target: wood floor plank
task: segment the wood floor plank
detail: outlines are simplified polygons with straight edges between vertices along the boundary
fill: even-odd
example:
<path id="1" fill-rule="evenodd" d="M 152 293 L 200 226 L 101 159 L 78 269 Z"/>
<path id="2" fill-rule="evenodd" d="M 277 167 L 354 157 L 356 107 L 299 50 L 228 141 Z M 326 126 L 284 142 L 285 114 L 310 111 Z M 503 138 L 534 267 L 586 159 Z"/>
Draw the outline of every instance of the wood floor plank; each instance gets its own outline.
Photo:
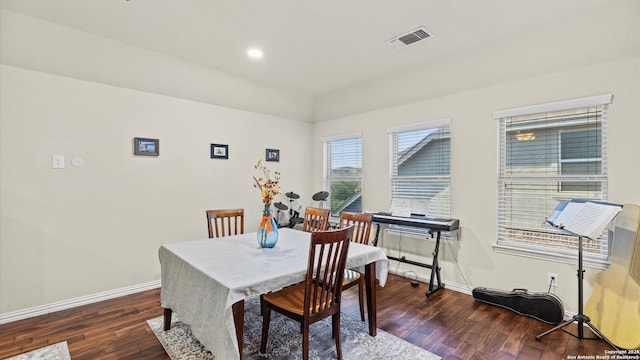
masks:
<path id="1" fill-rule="evenodd" d="M 601 355 L 611 347 L 601 340 L 577 340 L 577 328 L 575 324 L 536 340 L 534 336 L 553 327 L 533 319 L 525 317 L 504 309 L 475 301 L 471 296 L 447 289 L 442 289 L 429 297 L 425 297 L 426 283 L 414 288 L 403 278 L 390 274 L 386 287 L 378 288 L 377 301 L 379 328 L 447 359 L 509 360 L 514 359 L 567 359 L 568 355 Z M 168 356 L 147 325 L 146 320 L 163 315 L 163 310 L 160 305 L 160 289 L 155 289 L 131 295 L 6 324 L 0 325 L 0 359 L 66 340 L 73 360 L 152 360 L 169 360 Z M 346 290 L 343 300 L 343 311 L 359 319 L 357 288 Z M 595 337 L 589 329 L 585 329 L 585 337 Z"/>

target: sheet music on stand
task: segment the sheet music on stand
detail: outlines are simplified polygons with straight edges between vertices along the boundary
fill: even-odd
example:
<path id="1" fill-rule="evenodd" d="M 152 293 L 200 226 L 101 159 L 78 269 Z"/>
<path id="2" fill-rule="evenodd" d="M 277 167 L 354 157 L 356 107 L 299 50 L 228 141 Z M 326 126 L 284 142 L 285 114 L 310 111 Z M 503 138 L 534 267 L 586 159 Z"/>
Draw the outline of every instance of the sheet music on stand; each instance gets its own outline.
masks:
<path id="1" fill-rule="evenodd" d="M 623 205 L 577 199 L 569 201 L 561 201 L 548 218 L 546 222 L 555 228 L 564 230 L 576 235 L 586 237 L 592 239 L 596 239 L 621 210 Z"/>
<path id="2" fill-rule="evenodd" d="M 395 216 L 407 217 L 411 217 L 411 215 L 418 215 L 425 216 L 428 214 L 429 202 L 428 200 L 420 199 L 393 199 L 390 208 L 388 212 Z"/>
<path id="3" fill-rule="evenodd" d="M 578 268 L 577 272 L 578 286 L 578 312 L 572 318 L 549 330 L 536 336 L 537 341 L 538 340 L 550 333 L 560 329 L 577 321 L 577 326 L 578 334 L 577 338 L 581 340 L 586 339 L 584 336 L 584 325 L 587 325 L 593 332 L 610 345 L 613 349 L 619 350 L 595 325 L 591 323 L 590 319 L 583 311 L 584 278 L 583 255 L 583 237 L 594 239 L 601 235 L 603 230 L 621 211 L 622 205 L 579 199 L 575 199 L 570 201 L 561 201 L 551 215 L 547 218 L 546 222 L 555 228 L 564 230 L 578 237 Z"/>

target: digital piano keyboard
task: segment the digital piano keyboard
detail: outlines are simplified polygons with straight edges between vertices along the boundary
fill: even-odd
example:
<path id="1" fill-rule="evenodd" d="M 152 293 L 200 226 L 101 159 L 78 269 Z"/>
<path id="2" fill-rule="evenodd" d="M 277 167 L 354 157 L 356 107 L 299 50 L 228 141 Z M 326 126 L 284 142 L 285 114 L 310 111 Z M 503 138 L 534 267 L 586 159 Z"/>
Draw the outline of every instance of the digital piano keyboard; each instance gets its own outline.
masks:
<path id="1" fill-rule="evenodd" d="M 450 218 L 441 218 L 424 216 L 414 215 L 407 217 L 394 216 L 389 213 L 383 213 L 379 212 L 377 213 L 372 213 L 373 217 L 373 222 L 408 226 L 421 228 L 425 228 L 438 231 L 453 231 L 459 229 L 459 220 Z"/>
<path id="2" fill-rule="evenodd" d="M 448 232 L 457 230 L 459 227 L 459 220 L 450 218 L 442 218 L 414 215 L 408 217 L 394 216 L 389 213 L 376 212 L 371 214 L 373 215 L 372 221 L 377 224 L 377 228 L 373 245 L 377 247 L 380 231 L 380 224 L 388 224 L 406 226 L 428 229 L 432 238 L 434 233 L 436 234 L 435 245 L 433 253 L 432 263 L 428 264 L 416 261 L 410 260 L 405 257 L 397 257 L 386 255 L 389 259 L 431 269 L 431 273 L 428 290 L 425 296 L 429 296 L 438 290 L 445 287 L 441 280 L 438 258 L 441 235 L 442 230 Z"/>

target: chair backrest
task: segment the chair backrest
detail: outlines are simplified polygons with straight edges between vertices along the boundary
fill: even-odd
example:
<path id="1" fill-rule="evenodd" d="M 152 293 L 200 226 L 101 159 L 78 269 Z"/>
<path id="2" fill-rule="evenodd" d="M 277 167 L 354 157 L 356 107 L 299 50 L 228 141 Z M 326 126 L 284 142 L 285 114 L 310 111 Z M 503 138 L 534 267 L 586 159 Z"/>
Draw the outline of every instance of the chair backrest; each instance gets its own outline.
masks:
<path id="1" fill-rule="evenodd" d="M 307 207 L 305 211 L 303 222 L 302 230 L 307 232 L 326 231 L 328 227 L 328 222 L 330 214 L 330 210 L 321 208 Z"/>
<path id="2" fill-rule="evenodd" d="M 339 306 L 340 302 L 348 249 L 353 231 L 353 226 L 342 229 L 319 232 L 312 232 L 306 280 L 304 306 L 304 316 L 311 318 L 316 317 L 323 317 L 340 310 Z"/>
<path id="3" fill-rule="evenodd" d="M 373 218 L 372 214 L 357 213 L 345 212 L 341 212 L 340 217 L 339 228 L 344 228 L 354 224 L 354 230 L 351 242 L 352 241 L 367 245 L 369 244 L 369 239 L 371 228 L 372 218 Z"/>
<path id="4" fill-rule="evenodd" d="M 233 235 L 242 234 L 244 233 L 244 209 L 220 209 L 216 210 L 207 210 L 206 212 L 208 227 L 209 238 L 214 238 Z"/>

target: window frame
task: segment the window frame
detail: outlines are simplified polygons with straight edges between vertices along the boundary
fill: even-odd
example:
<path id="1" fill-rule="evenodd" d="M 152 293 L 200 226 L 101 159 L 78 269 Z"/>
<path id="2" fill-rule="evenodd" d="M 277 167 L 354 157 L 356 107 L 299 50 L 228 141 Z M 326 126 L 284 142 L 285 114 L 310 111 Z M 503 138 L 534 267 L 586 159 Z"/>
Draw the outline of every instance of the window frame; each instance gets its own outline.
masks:
<path id="1" fill-rule="evenodd" d="M 521 116 L 541 114 L 552 114 L 575 109 L 597 107 L 602 110 L 599 118 L 600 144 L 600 154 L 601 170 L 599 175 L 586 174 L 575 179 L 569 177 L 569 181 L 599 181 L 601 185 L 599 200 L 606 201 L 608 197 L 607 144 L 608 105 L 612 102 L 612 94 L 605 94 L 596 96 L 497 111 L 493 113 L 494 117 L 498 124 L 498 184 L 496 242 L 493 246 L 495 252 L 565 263 L 574 264 L 577 257 L 577 250 L 551 248 L 507 238 L 509 229 L 507 225 L 507 216 L 505 208 L 500 204 L 512 199 L 505 189 L 507 185 L 520 182 L 535 184 L 557 181 L 558 193 L 562 193 L 561 188 L 562 180 L 568 180 L 562 173 L 561 164 L 562 153 L 561 148 L 561 131 L 558 132 L 558 165 L 558 176 L 537 176 L 513 174 L 507 174 L 506 135 L 511 129 L 507 129 L 507 122 L 511 119 Z M 606 268 L 610 262 L 611 256 L 611 238 L 605 234 L 600 242 L 601 249 L 607 253 L 603 255 L 584 253 L 584 264 L 596 268 Z M 585 157 L 582 162 L 594 159 Z M 533 233 L 541 233 L 544 231 L 533 231 Z M 586 194 L 589 190 L 580 190 Z M 571 159 L 572 163 L 577 159 Z"/>

